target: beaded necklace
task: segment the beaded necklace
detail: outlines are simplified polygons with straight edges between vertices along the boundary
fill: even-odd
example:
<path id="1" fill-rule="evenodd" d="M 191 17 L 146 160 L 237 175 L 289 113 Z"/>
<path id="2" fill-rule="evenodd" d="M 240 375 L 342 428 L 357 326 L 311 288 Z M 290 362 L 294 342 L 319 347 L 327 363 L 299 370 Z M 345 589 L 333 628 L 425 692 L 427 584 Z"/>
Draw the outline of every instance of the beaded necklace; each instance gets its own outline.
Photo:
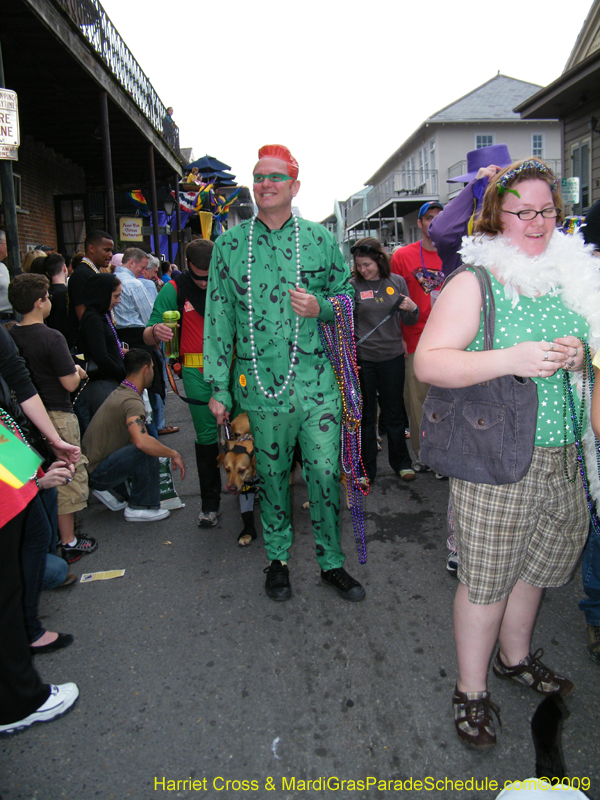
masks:
<path id="1" fill-rule="evenodd" d="M 86 257 L 85 257 L 81 259 L 81 263 L 84 263 L 90 267 L 96 274 L 100 274 L 100 271 L 92 261 Z"/>
<path id="2" fill-rule="evenodd" d="M 585 400 L 588 393 L 591 399 L 594 386 L 594 374 L 590 349 L 587 341 L 582 339 L 583 355 L 584 353 L 583 368 L 582 397 L 579 418 L 576 412 L 571 381 L 567 370 L 563 370 L 563 395 L 564 450 L 563 457 L 564 473 L 570 483 L 575 483 L 577 471 L 579 471 L 583 484 L 591 523 L 596 533 L 600 536 L 600 521 L 597 514 L 595 502 L 591 495 L 583 444 L 583 431 L 584 409 Z M 572 479 L 569 475 L 567 464 L 567 404 L 569 407 L 575 440 L 577 456 L 577 462 Z M 600 452 L 597 439 L 595 445 L 597 465 L 600 473 Z"/>
<path id="3" fill-rule="evenodd" d="M 365 533 L 363 498 L 369 491 L 366 473 L 361 456 L 361 435 L 362 399 L 358 374 L 354 336 L 353 301 L 348 295 L 335 295 L 327 298 L 334 308 L 335 320 L 333 324 L 318 322 L 320 338 L 325 353 L 331 362 L 341 395 L 342 407 L 341 465 L 347 480 L 347 488 L 354 533 L 360 563 L 365 564 L 367 559 Z"/>
<path id="4" fill-rule="evenodd" d="M 132 389 L 139 395 L 140 395 L 140 393 L 136 385 L 133 382 L 126 380 L 121 381 L 122 385 L 126 386 Z"/>
<path id="5" fill-rule="evenodd" d="M 33 450 L 26 437 L 20 427 L 12 417 L 2 408 L 0 408 L 0 418 L 2 421 L 13 433 L 18 432 L 23 442 L 28 448 Z M 29 480 L 34 479 L 39 489 L 39 486 L 37 476 L 38 471 L 37 468 L 35 472 Z"/>
<path id="6" fill-rule="evenodd" d="M 109 315 L 110 314 L 105 314 L 107 321 L 115 339 L 122 359 L 124 359 L 124 352 L 121 345 L 116 329 Z"/>
<path id="7" fill-rule="evenodd" d="M 252 300 L 251 275 L 253 252 L 253 235 L 255 223 L 257 217 L 253 217 L 250 224 L 248 246 L 247 295 L 249 330 L 251 358 L 255 377 L 259 387 L 265 397 L 269 399 L 275 399 L 283 394 L 292 376 L 298 347 L 299 327 L 300 316 L 296 314 L 293 345 L 288 373 L 282 386 L 276 393 L 264 388 L 259 375 L 254 335 Z M 301 274 L 300 253 L 300 240 L 299 225 L 297 217 L 293 215 L 295 233 L 296 255 L 296 286 L 300 285 Z"/>

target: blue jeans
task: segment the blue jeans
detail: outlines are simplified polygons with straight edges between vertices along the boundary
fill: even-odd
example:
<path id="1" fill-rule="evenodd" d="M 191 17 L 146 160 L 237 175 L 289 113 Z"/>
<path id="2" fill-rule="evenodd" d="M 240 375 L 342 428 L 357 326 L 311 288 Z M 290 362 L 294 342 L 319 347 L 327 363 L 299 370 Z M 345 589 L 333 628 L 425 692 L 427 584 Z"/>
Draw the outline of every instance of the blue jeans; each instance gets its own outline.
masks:
<path id="1" fill-rule="evenodd" d="M 131 491 L 128 498 L 128 504 L 133 509 L 160 508 L 160 490 L 159 461 L 157 457 L 147 455 L 133 444 L 129 444 L 103 459 L 89 476 L 89 488 L 103 491 L 119 487 L 119 492 L 123 495 L 122 485 L 126 479 L 131 478 Z"/>
<path id="2" fill-rule="evenodd" d="M 584 612 L 587 625 L 600 626 L 600 538 L 590 525 L 589 536 L 583 552 L 582 572 L 583 588 L 587 597 L 579 602 L 579 608 Z"/>
<path id="3" fill-rule="evenodd" d="M 381 410 L 381 417 L 386 429 L 388 440 L 388 453 L 389 463 L 394 473 L 411 467 L 411 460 L 406 443 L 405 432 L 407 421 L 403 398 L 405 361 L 404 354 L 393 359 L 380 362 L 358 360 L 360 369 L 359 375 L 363 401 L 362 434 L 362 457 L 368 479 L 375 479 L 377 471 L 377 443 L 376 439 L 377 401 L 378 396 Z"/>
<path id="4" fill-rule="evenodd" d="M 64 559 L 56 555 L 58 534 L 57 521 L 57 488 L 40 490 L 39 495 L 45 508 L 51 531 L 49 546 L 45 558 L 45 565 L 41 589 L 44 590 L 55 588 L 63 583 L 66 577 L 68 569 L 68 564 Z"/>
<path id="5" fill-rule="evenodd" d="M 89 382 L 80 393 L 74 405 L 74 412 L 79 420 L 80 428 L 81 438 L 89 425 L 93 416 L 112 391 L 119 386 L 119 382 L 112 380 L 98 380 Z"/>
<path id="6" fill-rule="evenodd" d="M 154 425 L 157 431 L 166 428 L 165 413 L 165 404 L 159 394 L 150 390 L 149 391 L 149 395 L 150 403 L 152 408 L 153 420 Z"/>
<path id="7" fill-rule="evenodd" d="M 67 575 L 68 569 L 68 564 L 64 559 L 52 553 L 47 553 L 46 556 L 44 573 L 42 585 L 42 590 L 52 589 L 62 585 Z"/>

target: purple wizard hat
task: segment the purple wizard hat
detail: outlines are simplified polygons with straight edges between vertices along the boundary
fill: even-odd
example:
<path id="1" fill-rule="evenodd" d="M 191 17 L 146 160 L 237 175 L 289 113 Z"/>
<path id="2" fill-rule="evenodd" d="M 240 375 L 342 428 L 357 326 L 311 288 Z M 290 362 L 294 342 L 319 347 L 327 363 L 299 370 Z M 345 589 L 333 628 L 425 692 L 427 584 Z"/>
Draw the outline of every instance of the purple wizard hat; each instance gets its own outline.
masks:
<path id="1" fill-rule="evenodd" d="M 502 168 L 510 165 L 512 161 L 506 144 L 496 144 L 467 152 L 467 172 L 466 174 L 448 179 L 447 182 L 463 182 L 468 183 L 475 177 L 480 168 L 488 167 L 492 164 Z"/>

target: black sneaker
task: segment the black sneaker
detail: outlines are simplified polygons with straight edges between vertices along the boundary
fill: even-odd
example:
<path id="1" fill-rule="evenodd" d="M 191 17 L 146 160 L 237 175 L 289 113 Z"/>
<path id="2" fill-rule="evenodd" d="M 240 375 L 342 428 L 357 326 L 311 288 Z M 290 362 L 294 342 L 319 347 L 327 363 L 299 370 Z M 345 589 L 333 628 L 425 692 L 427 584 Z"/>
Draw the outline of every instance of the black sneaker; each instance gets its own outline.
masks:
<path id="1" fill-rule="evenodd" d="M 89 537 L 76 536 L 77 542 L 74 546 L 62 545 L 62 550 L 63 558 L 70 564 L 79 560 L 82 555 L 88 554 L 93 552 L 99 547 L 96 539 Z"/>
<path id="2" fill-rule="evenodd" d="M 74 548 L 62 547 L 62 556 L 65 561 L 70 565 L 75 563 L 81 559 L 83 554 Z"/>
<path id="3" fill-rule="evenodd" d="M 361 584 L 349 575 L 343 567 L 320 572 L 322 582 L 336 590 L 341 597 L 352 602 L 358 602 L 363 600 L 366 596 L 365 591 Z"/>
<path id="4" fill-rule="evenodd" d="M 268 568 L 262 570 L 267 576 L 265 584 L 266 595 L 273 600 L 278 601 L 284 601 L 291 598 L 292 592 L 289 577 L 289 571 L 287 565 L 278 560 L 273 560 Z"/>

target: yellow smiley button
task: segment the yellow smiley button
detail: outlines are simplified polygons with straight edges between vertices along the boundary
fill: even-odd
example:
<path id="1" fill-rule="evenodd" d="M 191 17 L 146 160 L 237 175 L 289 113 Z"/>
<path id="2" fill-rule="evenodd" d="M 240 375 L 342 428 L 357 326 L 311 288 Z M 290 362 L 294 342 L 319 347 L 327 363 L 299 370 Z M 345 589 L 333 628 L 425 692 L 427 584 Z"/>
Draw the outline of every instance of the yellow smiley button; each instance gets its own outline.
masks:
<path id="1" fill-rule="evenodd" d="M 247 383 L 247 381 L 245 375 L 241 374 L 239 378 L 239 382 L 242 387 L 245 387 Z"/>
<path id="2" fill-rule="evenodd" d="M 387 287 L 386 291 L 388 295 L 393 295 L 395 292 L 394 288 L 390 286 L 391 287 Z"/>

